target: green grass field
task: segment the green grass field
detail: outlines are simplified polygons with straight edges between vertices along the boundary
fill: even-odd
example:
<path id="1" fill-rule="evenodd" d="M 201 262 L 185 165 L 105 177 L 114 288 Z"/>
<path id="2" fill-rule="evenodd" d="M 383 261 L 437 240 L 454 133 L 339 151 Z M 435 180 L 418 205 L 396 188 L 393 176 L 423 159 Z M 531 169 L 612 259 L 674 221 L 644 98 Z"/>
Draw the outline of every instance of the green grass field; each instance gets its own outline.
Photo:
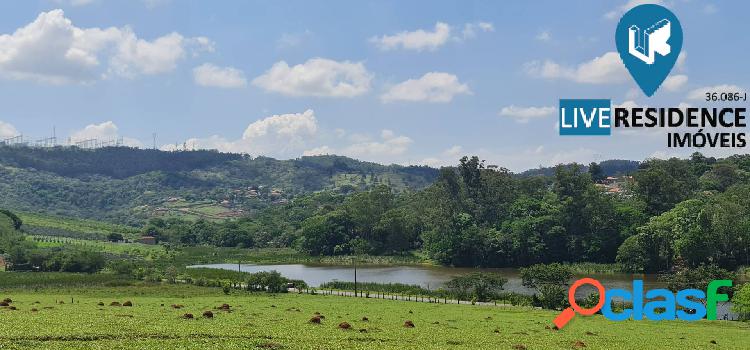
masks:
<path id="1" fill-rule="evenodd" d="M 138 229 L 128 226 L 114 224 L 101 221 L 62 217 L 32 213 L 25 213 L 21 212 L 17 213 L 24 223 L 24 228 L 31 233 L 41 235 L 49 234 L 51 235 L 92 239 L 105 239 L 108 234 L 113 233 L 118 233 L 123 235 L 127 238 L 135 238 L 139 236 Z"/>
<path id="2" fill-rule="evenodd" d="M 548 329 L 556 313 L 526 308 L 435 304 L 315 295 L 250 293 L 237 291 L 226 297 L 220 289 L 181 285 L 138 285 L 133 286 L 44 289 L 36 291 L 2 289 L 0 298 L 12 298 L 16 310 L 0 309 L 0 349 L 305 349 L 574 349 L 578 348 L 595 349 L 747 349 L 750 338 L 750 325 L 746 323 L 714 321 L 686 322 L 610 322 L 599 316 L 575 319 L 564 330 Z M 316 311 L 325 316 L 320 325 L 308 322 Z M 134 303 L 132 307 L 109 306 L 113 301 Z M 231 312 L 214 309 L 225 303 L 231 305 Z M 338 326 L 342 321 L 351 324 L 351 330 L 341 330 Z M 213 319 L 202 317 L 203 311 L 213 311 Z M 415 328 L 403 327 L 406 320 L 413 321 Z M 185 313 L 194 314 L 194 319 L 182 319 Z M 171 308 L 173 304 L 185 305 L 182 309 Z"/>

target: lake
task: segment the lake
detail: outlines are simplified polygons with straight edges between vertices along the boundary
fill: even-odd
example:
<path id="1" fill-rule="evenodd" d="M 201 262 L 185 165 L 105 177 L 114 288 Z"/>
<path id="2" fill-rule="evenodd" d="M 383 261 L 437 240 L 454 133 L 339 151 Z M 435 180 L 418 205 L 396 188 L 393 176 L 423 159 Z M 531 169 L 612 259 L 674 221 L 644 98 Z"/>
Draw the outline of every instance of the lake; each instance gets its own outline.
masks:
<path id="1" fill-rule="evenodd" d="M 433 266 L 357 266 L 357 281 L 366 282 L 415 284 L 430 289 L 436 289 L 444 286 L 447 281 L 456 276 L 473 272 L 490 272 L 497 273 L 508 279 L 508 283 L 503 287 L 507 291 L 532 295 L 534 290 L 522 286 L 518 268 L 460 268 Z M 287 278 L 303 280 L 311 286 L 318 286 L 323 283 L 336 280 L 341 281 L 354 281 L 354 270 L 353 266 L 301 264 L 257 265 L 243 264 L 238 267 L 244 272 L 277 271 Z M 665 284 L 657 281 L 656 275 L 646 274 L 609 273 L 607 274 L 592 274 L 576 277 L 591 277 L 597 279 L 608 289 L 612 288 L 631 289 L 631 284 L 634 279 L 643 279 L 645 289 L 663 288 Z M 238 271 L 237 264 L 210 264 L 189 266 L 195 268 L 212 268 Z M 576 295 L 583 298 L 590 293 L 593 288 L 579 288 Z"/>

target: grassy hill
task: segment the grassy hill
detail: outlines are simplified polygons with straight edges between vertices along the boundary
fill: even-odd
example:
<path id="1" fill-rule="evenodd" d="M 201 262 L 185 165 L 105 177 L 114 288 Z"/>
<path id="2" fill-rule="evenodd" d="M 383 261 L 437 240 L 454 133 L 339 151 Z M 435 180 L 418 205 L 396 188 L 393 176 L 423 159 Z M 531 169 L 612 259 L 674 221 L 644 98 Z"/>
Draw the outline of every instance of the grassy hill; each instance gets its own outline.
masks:
<path id="1" fill-rule="evenodd" d="M 325 189 L 363 189 L 379 184 L 387 184 L 399 191 L 420 189 L 432 183 L 437 176 L 437 170 L 427 167 L 383 165 L 337 156 L 317 156 L 286 160 L 209 151 L 168 152 L 121 147 L 112 147 L 90 150 L 68 147 L 41 148 L 0 146 L 0 194 L 0 207 L 21 211 L 108 221 L 126 224 L 137 224 L 152 216 L 175 216 L 216 220 L 240 216 L 272 204 L 284 203 L 296 196 Z"/>

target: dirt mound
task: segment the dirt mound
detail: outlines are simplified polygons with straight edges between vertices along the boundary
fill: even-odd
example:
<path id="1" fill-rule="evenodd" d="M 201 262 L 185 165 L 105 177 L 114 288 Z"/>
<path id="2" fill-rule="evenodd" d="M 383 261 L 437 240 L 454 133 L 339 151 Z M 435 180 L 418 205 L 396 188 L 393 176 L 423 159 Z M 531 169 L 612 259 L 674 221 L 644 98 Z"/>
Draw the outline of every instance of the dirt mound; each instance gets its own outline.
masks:
<path id="1" fill-rule="evenodd" d="M 213 312 L 211 311 L 207 311 L 203 312 L 203 317 L 206 318 L 213 318 L 214 316 Z"/>
<path id="2" fill-rule="evenodd" d="M 6 298 L 1 301 L 9 304 L 13 302 L 12 299 L 8 298 Z"/>
<path id="3" fill-rule="evenodd" d="M 216 308 L 219 310 L 225 311 L 229 311 L 231 310 L 231 306 L 230 305 L 225 303 L 218 307 Z"/>
<path id="4" fill-rule="evenodd" d="M 185 313 L 182 317 L 184 319 L 192 319 L 194 318 L 193 314 L 189 313 Z"/>
<path id="5" fill-rule="evenodd" d="M 521 344 L 517 344 L 513 346 L 513 349 L 516 350 L 525 350 L 527 349 L 526 346 L 525 346 Z"/>
<path id="6" fill-rule="evenodd" d="M 413 328 L 415 327 L 414 323 L 410 320 L 406 320 L 404 323 L 404 327 L 409 328 Z"/>
<path id="7" fill-rule="evenodd" d="M 352 326 L 347 322 L 341 322 L 338 326 L 338 328 L 345 330 L 347 330 L 351 329 Z"/>
<path id="8" fill-rule="evenodd" d="M 38 312 L 38 309 L 34 308 L 33 309 L 32 307 L 31 312 Z"/>
<path id="9" fill-rule="evenodd" d="M 318 315 L 314 316 L 308 321 L 311 323 L 316 324 L 320 324 L 321 322 L 321 316 L 316 316 Z"/>
<path id="10" fill-rule="evenodd" d="M 586 346 L 587 345 L 583 342 L 579 340 L 578 340 L 573 344 L 573 348 L 576 349 L 585 348 Z"/>
<path id="11" fill-rule="evenodd" d="M 130 301 L 125 301 L 123 304 L 123 306 L 128 307 L 132 307 L 133 305 L 134 304 Z"/>
<path id="12" fill-rule="evenodd" d="M 120 302 L 114 301 L 110 303 L 110 306 L 117 307 L 118 307 L 122 306 Z"/>
<path id="13" fill-rule="evenodd" d="M 102 302 L 100 302 L 96 305 L 101 306 L 103 306 L 106 305 Z"/>
<path id="14" fill-rule="evenodd" d="M 8 306 L 8 310 L 16 310 L 18 309 L 14 306 L 10 306 L 9 308 Z"/>
<path id="15" fill-rule="evenodd" d="M 174 309 L 180 309 L 184 307 L 183 305 L 179 304 L 173 304 L 170 306 Z"/>
<path id="16" fill-rule="evenodd" d="M 362 321 L 366 322 L 370 320 L 366 317 L 364 317 L 363 316 Z"/>

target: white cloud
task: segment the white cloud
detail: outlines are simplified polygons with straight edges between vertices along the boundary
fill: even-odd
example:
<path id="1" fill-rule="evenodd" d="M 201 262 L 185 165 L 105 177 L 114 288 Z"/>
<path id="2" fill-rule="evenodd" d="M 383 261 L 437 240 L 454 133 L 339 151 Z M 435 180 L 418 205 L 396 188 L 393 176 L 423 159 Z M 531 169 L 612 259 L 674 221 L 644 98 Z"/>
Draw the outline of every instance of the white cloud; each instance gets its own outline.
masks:
<path id="1" fill-rule="evenodd" d="M 299 46 L 306 40 L 312 36 L 312 32 L 308 30 L 303 31 L 305 32 L 299 33 L 283 33 L 277 41 L 277 48 L 282 49 L 290 48 Z"/>
<path id="2" fill-rule="evenodd" d="M 324 146 L 316 147 L 312 149 L 304 151 L 302 156 L 312 156 L 325 155 L 329 155 L 334 154 L 334 150 L 330 147 L 325 145 Z"/>
<path id="3" fill-rule="evenodd" d="M 513 105 L 504 107 L 500 110 L 499 115 L 503 117 L 508 117 L 514 119 L 519 123 L 528 123 L 531 119 L 544 118 L 554 116 L 557 111 L 556 107 L 520 107 Z"/>
<path id="4" fill-rule="evenodd" d="M 476 22 L 474 23 L 465 23 L 460 40 L 464 40 L 469 39 L 476 37 L 477 31 L 488 32 L 495 32 L 494 24 L 487 22 Z"/>
<path id="5" fill-rule="evenodd" d="M 540 31 L 535 38 L 540 41 L 547 42 L 551 40 L 551 35 L 549 31 Z"/>
<path id="6" fill-rule="evenodd" d="M 428 50 L 435 50 L 447 43 L 451 35 L 451 28 L 448 24 L 441 22 L 437 22 L 433 31 L 426 31 L 421 29 L 411 32 L 403 31 L 394 35 L 384 35 L 381 37 L 374 37 L 369 40 L 377 45 L 382 50 L 391 50 L 400 48 L 419 51 Z"/>
<path id="7" fill-rule="evenodd" d="M 19 133 L 17 129 L 12 125 L 8 123 L 1 121 L 0 122 L 0 139 L 4 139 L 12 137 L 19 135 Z"/>
<path id="8" fill-rule="evenodd" d="M 623 14 L 632 8 L 644 4 L 664 4 L 664 2 L 660 0 L 630 0 L 623 5 L 616 8 L 606 13 L 605 13 L 604 17 L 611 20 L 617 19 Z"/>
<path id="9" fill-rule="evenodd" d="M 458 78 L 453 74 L 438 72 L 430 72 L 417 79 L 410 79 L 393 86 L 381 96 L 381 100 L 386 103 L 396 101 L 410 101 L 414 102 L 421 101 L 440 103 L 450 102 L 456 95 L 472 93 L 467 85 L 459 82 Z"/>
<path id="10" fill-rule="evenodd" d="M 41 13 L 34 21 L 10 34 L 0 35 L 0 76 L 13 79 L 21 79 L 53 84 L 76 83 L 91 83 L 105 76 L 107 72 L 128 77 L 133 77 L 140 74 L 156 74 L 171 71 L 176 67 L 177 61 L 184 57 L 185 47 L 196 41 L 199 46 L 207 38 L 185 38 L 177 33 L 168 34 L 150 41 L 139 38 L 129 27 L 119 28 L 81 28 L 74 26 L 70 20 L 64 16 L 64 12 L 60 9 Z"/>
<path id="11" fill-rule="evenodd" d="M 116 124 L 110 120 L 99 124 L 92 124 L 88 125 L 82 129 L 74 132 L 70 136 L 71 143 L 74 143 L 87 140 L 95 139 L 99 142 L 116 142 L 120 139 L 122 139 L 123 145 L 131 147 L 142 147 L 144 146 L 142 142 L 133 138 L 121 137 L 119 134 L 119 130 Z"/>
<path id="12" fill-rule="evenodd" d="M 216 135 L 206 138 L 191 138 L 184 142 L 189 148 L 204 149 L 215 149 L 225 152 L 245 153 L 257 156 L 262 155 L 280 158 L 291 158 L 297 156 L 307 149 L 309 141 L 316 137 L 318 130 L 317 120 L 313 110 L 309 109 L 301 113 L 294 113 L 270 116 L 249 124 L 240 139 L 232 140 Z M 174 145 L 164 145 L 161 149 L 172 150 L 176 149 Z"/>
<path id="13" fill-rule="evenodd" d="M 688 76 L 683 74 L 678 74 L 676 75 L 672 75 L 668 76 L 662 84 L 663 88 L 667 91 L 678 91 L 686 85 L 688 81 Z"/>
<path id="14" fill-rule="evenodd" d="M 411 138 L 401 135 L 397 135 L 391 130 L 386 129 L 381 131 L 381 135 L 380 140 L 366 141 L 352 144 L 342 149 L 342 154 L 356 158 L 374 161 L 383 161 L 387 162 L 392 160 L 394 156 L 399 156 L 405 154 L 410 146 L 413 142 Z"/>
<path id="15" fill-rule="evenodd" d="M 413 31 L 403 31 L 393 35 L 384 35 L 378 38 L 377 36 L 370 38 L 370 42 L 374 44 L 380 49 L 384 51 L 400 49 L 419 51 L 434 51 L 448 43 L 451 40 L 460 41 L 475 38 L 478 32 L 494 32 L 495 29 L 493 23 L 480 21 L 478 22 L 465 23 L 460 33 L 453 35 L 453 27 L 443 22 L 437 22 L 432 31 L 421 29 Z"/>
<path id="16" fill-rule="evenodd" d="M 379 139 L 374 139 L 370 136 L 360 134 L 356 136 L 350 144 L 335 148 L 325 145 L 305 150 L 302 155 L 307 156 L 337 154 L 359 159 L 384 163 L 394 163 L 395 160 L 406 154 L 410 146 L 413 142 L 412 138 L 402 135 L 397 135 L 394 131 L 387 129 L 381 130 Z"/>
<path id="17" fill-rule="evenodd" d="M 175 32 L 166 35 L 158 38 L 153 41 L 149 41 L 137 38 L 135 34 L 129 30 L 125 30 L 118 45 L 117 52 L 110 62 L 110 69 L 119 75 L 131 78 L 141 74 L 157 74 L 171 71 L 176 68 L 177 61 L 185 56 L 185 38 L 181 35 Z"/>
<path id="18" fill-rule="evenodd" d="M 628 73 L 617 52 L 608 52 L 603 55 L 573 67 L 564 66 L 553 61 L 547 60 L 543 62 L 537 61 L 528 62 L 524 66 L 525 71 L 529 74 L 536 77 L 548 79 L 565 79 L 581 83 L 594 84 L 620 83 L 628 80 Z"/>
<path id="19" fill-rule="evenodd" d="M 728 84 L 720 84 L 722 85 L 711 86 L 707 86 L 692 90 L 688 94 L 687 98 L 693 100 L 705 100 L 706 96 L 706 93 L 711 93 L 715 92 L 720 94 L 723 93 L 736 93 L 734 92 L 744 93 L 747 91 L 740 86 Z"/>
<path id="20" fill-rule="evenodd" d="M 245 87 L 247 83 L 244 73 L 240 70 L 232 67 L 220 67 L 209 63 L 193 68 L 193 75 L 195 83 L 201 86 L 227 88 L 238 88 Z"/>
<path id="21" fill-rule="evenodd" d="M 459 158 L 464 152 L 463 146 L 455 145 L 441 152 L 439 156 L 430 157 L 426 158 L 419 162 L 419 164 L 434 167 L 448 166 L 449 165 L 456 164 Z"/>
<path id="22" fill-rule="evenodd" d="M 303 63 L 291 67 L 284 61 L 278 62 L 262 75 L 253 80 L 253 84 L 268 91 L 275 92 L 290 96 L 344 97 L 353 97 L 369 92 L 372 76 L 361 62 L 355 63 L 348 61 L 338 62 L 333 60 L 321 58 L 314 58 Z"/>

